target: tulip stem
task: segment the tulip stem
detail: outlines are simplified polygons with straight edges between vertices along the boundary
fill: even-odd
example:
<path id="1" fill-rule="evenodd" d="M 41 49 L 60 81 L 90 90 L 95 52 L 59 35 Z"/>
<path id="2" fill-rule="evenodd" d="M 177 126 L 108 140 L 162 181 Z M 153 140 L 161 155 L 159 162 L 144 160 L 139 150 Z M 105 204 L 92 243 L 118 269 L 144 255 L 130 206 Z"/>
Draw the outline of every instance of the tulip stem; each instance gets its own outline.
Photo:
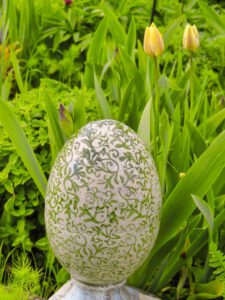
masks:
<path id="1" fill-rule="evenodd" d="M 190 117 L 191 119 L 194 118 L 194 110 L 193 112 L 194 106 L 194 75 L 193 58 L 193 54 L 191 51 L 190 56 Z"/>
<path id="2" fill-rule="evenodd" d="M 156 164 L 157 156 L 157 125 L 159 122 L 158 123 L 159 105 L 159 89 L 158 82 L 159 78 L 158 65 L 157 57 L 154 57 L 154 60 L 155 84 L 154 94 L 152 104 L 154 119 L 153 121 L 154 125 L 154 133 L 153 138 L 154 148 L 154 156 L 155 162 Z"/>

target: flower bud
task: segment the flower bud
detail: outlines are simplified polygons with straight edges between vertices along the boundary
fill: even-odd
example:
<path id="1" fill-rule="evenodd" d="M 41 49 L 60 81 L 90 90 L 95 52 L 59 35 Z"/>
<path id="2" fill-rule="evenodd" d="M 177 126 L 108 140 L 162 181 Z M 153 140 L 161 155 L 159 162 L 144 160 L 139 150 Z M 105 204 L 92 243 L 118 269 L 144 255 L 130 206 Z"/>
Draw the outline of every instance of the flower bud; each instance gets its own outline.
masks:
<path id="1" fill-rule="evenodd" d="M 195 25 L 193 25 L 187 24 L 185 30 L 184 29 L 183 41 L 183 45 L 184 49 L 185 49 L 192 52 L 196 50 L 199 46 L 199 34 L 197 29 Z"/>
<path id="2" fill-rule="evenodd" d="M 163 39 L 161 34 L 156 27 L 153 22 L 150 26 L 146 27 L 145 33 L 144 36 L 144 50 L 146 54 L 152 57 L 157 57 L 161 55 L 163 53 L 164 49 L 164 44 Z"/>
<path id="3" fill-rule="evenodd" d="M 73 2 L 73 0 L 64 0 L 64 3 L 67 5 L 71 5 Z"/>
<path id="4" fill-rule="evenodd" d="M 62 104 L 60 104 L 59 113 L 59 122 L 63 131 L 66 136 L 66 137 L 70 137 L 74 132 L 73 127 L 73 119 L 71 114 L 67 108 Z"/>

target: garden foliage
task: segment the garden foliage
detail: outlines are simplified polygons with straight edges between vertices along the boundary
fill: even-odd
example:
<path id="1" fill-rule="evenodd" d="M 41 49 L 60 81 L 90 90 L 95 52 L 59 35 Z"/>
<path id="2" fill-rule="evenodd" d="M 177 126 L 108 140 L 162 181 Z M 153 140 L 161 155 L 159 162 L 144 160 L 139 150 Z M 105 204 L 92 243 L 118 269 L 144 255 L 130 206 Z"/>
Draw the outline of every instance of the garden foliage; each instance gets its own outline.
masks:
<path id="1" fill-rule="evenodd" d="M 215 299 L 224 296 L 224 287 L 225 215 L 225 105 L 224 60 L 225 42 L 225 5 L 216 1 L 168 0 L 158 1 L 154 15 L 154 22 L 162 33 L 165 49 L 155 66 L 153 59 L 147 56 L 143 49 L 144 30 L 149 24 L 152 1 L 98 1 L 94 0 L 76 1 L 66 5 L 64 1 L 18 0 L 4 0 L 0 9 L 1 38 L 0 103 L 0 226 L 1 251 L 0 263 L 4 270 L 1 274 L 1 282 L 10 284 L 9 273 L 14 274 L 12 269 L 8 271 L 12 262 L 11 250 L 16 253 L 26 252 L 45 276 L 38 278 L 44 288 L 32 292 L 47 297 L 68 278 L 68 274 L 56 262 L 49 248 L 44 229 L 44 197 L 47 180 L 54 159 L 67 139 L 89 121 L 104 118 L 112 118 L 123 122 L 139 133 L 149 151 L 153 152 L 160 179 L 163 196 L 163 204 L 159 234 L 153 250 L 144 264 L 129 280 L 129 284 L 158 294 L 164 299 Z M 187 22 L 197 26 L 200 37 L 200 46 L 192 56 L 182 48 L 182 35 Z M 152 109 L 157 92 L 158 101 L 157 110 Z M 158 77 L 154 75 L 157 67 Z M 154 134 L 155 139 L 148 138 Z"/>

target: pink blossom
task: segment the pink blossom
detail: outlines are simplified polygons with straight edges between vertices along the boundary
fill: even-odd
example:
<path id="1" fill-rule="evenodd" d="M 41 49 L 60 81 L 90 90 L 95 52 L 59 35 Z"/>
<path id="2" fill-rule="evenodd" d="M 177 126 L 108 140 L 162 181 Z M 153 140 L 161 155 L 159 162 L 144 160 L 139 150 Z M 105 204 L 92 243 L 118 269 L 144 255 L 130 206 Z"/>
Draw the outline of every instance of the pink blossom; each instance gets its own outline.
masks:
<path id="1" fill-rule="evenodd" d="M 67 5 L 71 5 L 73 2 L 73 0 L 64 0 L 64 3 Z"/>

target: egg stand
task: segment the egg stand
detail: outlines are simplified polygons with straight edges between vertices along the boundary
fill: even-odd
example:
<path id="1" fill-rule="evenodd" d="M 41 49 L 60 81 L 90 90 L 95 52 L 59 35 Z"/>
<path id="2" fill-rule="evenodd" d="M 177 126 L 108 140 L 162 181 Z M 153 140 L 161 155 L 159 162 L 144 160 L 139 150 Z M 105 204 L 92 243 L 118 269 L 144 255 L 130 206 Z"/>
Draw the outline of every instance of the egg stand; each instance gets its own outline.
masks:
<path id="1" fill-rule="evenodd" d="M 51 218 L 52 208 L 50 204 L 55 203 L 62 197 L 60 188 L 65 175 L 65 169 L 67 174 L 70 173 L 72 167 L 76 166 L 75 170 L 77 175 L 77 170 L 81 167 L 84 174 L 86 165 L 90 166 L 85 156 L 82 157 L 83 161 L 80 160 L 80 154 L 92 151 L 96 160 L 94 165 L 96 173 L 102 157 L 104 161 L 118 160 L 121 165 L 116 174 L 126 178 L 128 171 L 134 174 L 139 178 L 139 182 L 143 178 L 140 170 L 144 171 L 145 177 L 144 184 L 147 184 L 144 190 L 148 190 L 148 183 L 151 182 L 151 191 L 153 199 L 150 205 L 152 216 L 150 223 L 154 228 L 153 232 L 148 236 L 150 244 L 142 245 L 141 251 L 144 251 L 145 255 L 148 248 L 154 242 L 159 224 L 157 220 L 159 213 L 160 199 L 159 184 L 156 170 L 153 161 L 146 150 L 142 142 L 136 134 L 125 125 L 117 121 L 111 120 L 103 120 L 101 121 L 93 122 L 85 126 L 77 137 L 72 137 L 60 153 L 52 170 L 46 195 L 46 227 L 53 251 L 64 266 L 74 259 L 76 267 L 76 261 L 77 257 L 71 252 L 69 257 L 62 259 L 61 254 L 71 244 L 67 245 L 62 241 L 66 241 L 65 236 L 68 232 L 61 230 L 62 227 L 58 227 L 57 216 L 59 210 L 53 211 L 54 215 L 54 219 Z M 79 281 L 75 280 L 77 277 L 76 270 L 70 269 L 71 279 L 58 291 L 48 300 L 150 300 L 159 299 L 152 296 L 125 285 L 126 279 L 129 275 L 124 272 L 123 260 L 115 262 L 112 270 L 108 269 L 102 277 L 102 279 L 96 281 L 94 272 L 83 280 L 78 277 Z M 101 189 L 105 179 L 99 180 L 95 180 L 95 175 L 92 176 L 95 183 L 95 189 Z M 117 283 L 110 284 L 109 277 L 115 283 L 114 275 L 121 272 L 124 274 Z M 141 158 L 139 162 L 134 159 L 134 163 L 129 166 L 129 155 L 133 155 Z M 65 209 L 66 199 L 60 202 L 62 214 L 61 219 L 65 216 Z M 139 191 L 135 188 L 138 195 L 137 199 L 143 199 L 143 187 Z M 76 176 L 71 179 L 69 176 L 70 183 L 74 185 L 80 179 Z M 113 167 L 113 164 L 104 165 L 104 172 L 111 174 L 111 170 L 107 170 L 107 166 Z M 125 147 L 121 143 L 118 145 L 116 137 L 119 132 L 120 141 L 124 141 Z M 123 189 L 123 185 L 119 186 L 113 186 L 114 190 Z M 72 243 L 72 247 L 76 245 L 76 241 L 70 238 L 69 241 Z M 117 209 L 114 203 L 110 203 L 112 209 Z M 97 240 L 91 245 L 98 247 Z M 125 199 L 118 198 L 117 204 Z M 67 218 L 67 225 L 70 226 L 70 219 Z M 143 233 L 140 231 L 138 237 L 140 239 Z M 148 221 L 145 229 L 148 234 Z M 82 225 L 82 220 L 78 220 L 78 224 Z M 128 220 L 131 226 L 134 220 Z M 99 136 L 102 142 L 99 145 Z M 89 189 L 84 191 L 89 194 Z M 89 209 L 94 209 L 90 204 Z M 114 154 L 110 157 L 109 152 Z M 142 166 L 140 169 L 140 162 L 142 162 Z M 136 254 L 132 253 L 134 259 Z M 107 239 L 114 239 L 112 236 Z M 112 256 L 108 256 L 109 261 Z M 88 189 L 90 184 L 87 182 Z M 62 223 L 63 228 L 66 224 Z M 129 270 L 129 261 L 127 266 Z M 126 146 L 131 143 L 130 147 Z M 136 172 L 137 168 L 140 173 Z M 87 142 L 83 142 L 85 138 Z M 78 217 L 75 213 L 74 217 Z M 85 197 L 83 200 L 87 201 Z M 95 271 L 97 273 L 98 267 Z M 138 228 L 136 223 L 136 229 Z M 85 220 L 83 222 L 84 226 Z"/>
<path id="2" fill-rule="evenodd" d="M 49 300 L 155 300 L 159 299 L 154 296 L 142 293 L 136 289 L 126 286 L 124 282 L 117 284 L 113 285 L 101 286 L 97 286 L 84 284 L 72 279 L 62 286 L 60 290 L 55 293 Z"/>

